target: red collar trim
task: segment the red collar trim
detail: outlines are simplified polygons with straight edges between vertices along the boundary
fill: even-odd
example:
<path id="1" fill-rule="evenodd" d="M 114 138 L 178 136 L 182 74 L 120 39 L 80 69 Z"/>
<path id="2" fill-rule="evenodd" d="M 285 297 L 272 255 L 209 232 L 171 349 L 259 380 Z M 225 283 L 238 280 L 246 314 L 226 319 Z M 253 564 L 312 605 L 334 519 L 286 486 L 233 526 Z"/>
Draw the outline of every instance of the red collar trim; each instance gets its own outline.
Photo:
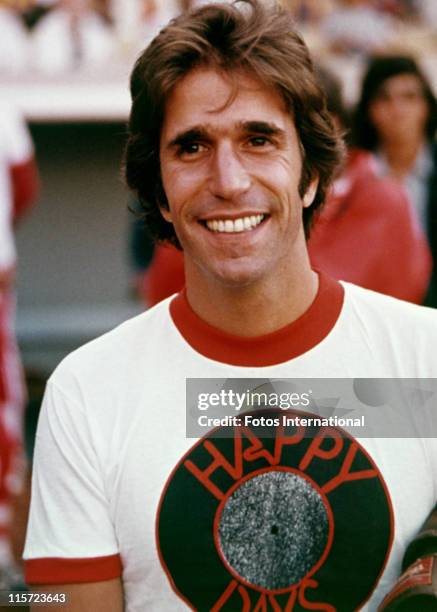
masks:
<path id="1" fill-rule="evenodd" d="M 261 336 L 250 338 L 235 336 L 217 329 L 201 319 L 192 309 L 188 302 L 185 289 L 170 302 L 170 313 L 174 323 L 181 334 L 194 350 L 210 359 L 227 364 L 246 367 L 257 367 L 270 366 L 285 362 L 301 355 L 319 344 L 332 330 L 341 312 L 344 296 L 344 288 L 339 282 L 319 272 L 319 289 L 314 301 L 305 313 L 292 323 L 274 332 Z"/>

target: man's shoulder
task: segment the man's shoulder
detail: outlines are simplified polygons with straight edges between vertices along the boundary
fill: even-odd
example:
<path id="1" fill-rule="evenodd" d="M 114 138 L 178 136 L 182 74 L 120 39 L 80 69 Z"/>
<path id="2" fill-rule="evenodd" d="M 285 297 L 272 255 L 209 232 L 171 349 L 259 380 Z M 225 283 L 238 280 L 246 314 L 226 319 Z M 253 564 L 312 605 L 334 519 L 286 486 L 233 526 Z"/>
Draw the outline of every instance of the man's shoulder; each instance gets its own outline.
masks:
<path id="1" fill-rule="evenodd" d="M 58 366 L 52 375 L 51 380 L 59 381 L 72 376 L 85 380 L 89 378 L 101 375 L 117 375 L 127 371 L 136 363 L 140 363 L 147 355 L 152 356 L 172 328 L 172 322 L 169 311 L 170 297 L 144 312 L 125 321 L 113 329 L 81 346 L 65 357 Z"/>
<path id="2" fill-rule="evenodd" d="M 345 288 L 345 308 L 353 312 L 359 317 L 367 317 L 369 322 L 374 324 L 392 328 L 400 333 L 408 330 L 420 333 L 437 334 L 437 313 L 436 309 L 415 304 L 360 287 L 354 284 L 341 281 Z"/>

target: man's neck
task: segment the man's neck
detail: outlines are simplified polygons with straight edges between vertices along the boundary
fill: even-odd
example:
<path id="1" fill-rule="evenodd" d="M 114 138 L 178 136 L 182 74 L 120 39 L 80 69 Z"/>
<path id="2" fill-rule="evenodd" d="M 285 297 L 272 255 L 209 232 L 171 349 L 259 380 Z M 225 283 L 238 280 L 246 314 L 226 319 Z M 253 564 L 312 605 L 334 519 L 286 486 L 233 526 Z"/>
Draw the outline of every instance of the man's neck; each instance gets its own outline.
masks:
<path id="1" fill-rule="evenodd" d="M 229 287 L 221 285 L 203 278 L 201 283 L 197 277 L 195 283 L 192 275 L 187 269 L 187 298 L 194 312 L 202 319 L 211 325 L 225 332 L 242 337 L 255 337 L 273 332 L 295 321 L 310 307 L 316 296 L 318 288 L 318 275 L 311 270 L 308 260 L 305 265 L 291 274 L 284 275 L 277 269 L 274 279 L 270 278 L 267 283 L 259 282 L 255 286 L 239 287 Z"/>

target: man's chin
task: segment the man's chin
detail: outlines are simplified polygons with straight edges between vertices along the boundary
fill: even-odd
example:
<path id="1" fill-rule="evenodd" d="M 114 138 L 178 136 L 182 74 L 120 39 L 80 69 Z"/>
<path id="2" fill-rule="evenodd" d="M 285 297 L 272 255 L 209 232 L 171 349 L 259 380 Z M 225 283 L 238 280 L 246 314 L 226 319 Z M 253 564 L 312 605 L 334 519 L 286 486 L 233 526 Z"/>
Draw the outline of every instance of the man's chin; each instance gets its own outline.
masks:
<path id="1" fill-rule="evenodd" d="M 226 269 L 214 270 L 210 270 L 208 275 L 213 282 L 224 287 L 231 289 L 244 289 L 257 284 L 262 276 L 260 269 L 252 266 L 249 268 L 244 266 L 240 267 L 236 266 L 234 267 L 227 267 Z"/>

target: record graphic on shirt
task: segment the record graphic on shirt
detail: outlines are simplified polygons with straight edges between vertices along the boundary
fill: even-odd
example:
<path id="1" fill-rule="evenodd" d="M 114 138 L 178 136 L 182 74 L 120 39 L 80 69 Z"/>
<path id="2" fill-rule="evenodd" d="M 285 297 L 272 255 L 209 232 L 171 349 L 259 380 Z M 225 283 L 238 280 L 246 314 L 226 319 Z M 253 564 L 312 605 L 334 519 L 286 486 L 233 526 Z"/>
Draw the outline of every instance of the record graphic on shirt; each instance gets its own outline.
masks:
<path id="1" fill-rule="evenodd" d="M 371 596 L 388 559 L 393 536 L 393 514 L 387 488 L 376 465 L 360 444 L 345 432 L 333 427 L 312 427 L 310 438 L 304 427 L 283 426 L 283 410 L 268 410 L 271 419 L 267 438 L 255 427 L 234 427 L 232 437 L 217 437 L 217 429 L 198 441 L 175 467 L 163 491 L 157 517 L 157 541 L 161 562 L 175 592 L 194 610 L 215 612 L 313 610 L 349 612 L 362 606 Z M 303 414 L 288 410 L 287 415 Z"/>

